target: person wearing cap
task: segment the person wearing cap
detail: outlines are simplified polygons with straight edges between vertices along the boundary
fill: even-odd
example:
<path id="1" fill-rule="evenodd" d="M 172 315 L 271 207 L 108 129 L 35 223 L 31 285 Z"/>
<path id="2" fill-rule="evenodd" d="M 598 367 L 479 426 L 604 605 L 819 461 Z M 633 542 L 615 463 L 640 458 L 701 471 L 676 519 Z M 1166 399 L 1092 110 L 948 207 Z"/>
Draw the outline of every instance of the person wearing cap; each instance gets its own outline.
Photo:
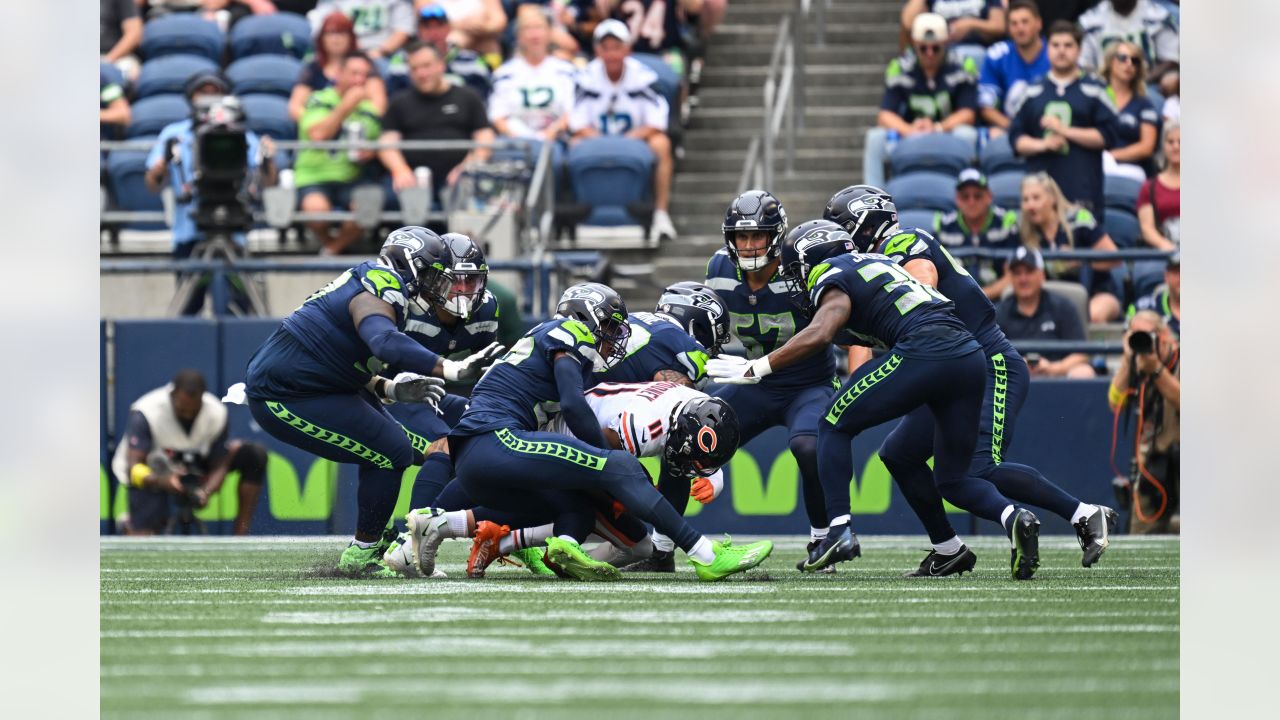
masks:
<path id="1" fill-rule="evenodd" d="M 416 40 L 433 46 L 444 58 L 446 79 L 453 85 L 467 87 L 475 91 L 482 99 L 487 97 L 491 90 L 492 68 L 479 53 L 455 44 L 452 39 L 456 34 L 444 6 L 435 3 L 422 6 L 418 12 Z M 408 65 L 408 47 L 394 54 L 388 64 L 388 80 L 389 92 L 393 94 L 411 86 Z"/>
<path id="2" fill-rule="evenodd" d="M 573 144 L 604 135 L 629 137 L 645 142 L 654 156 L 654 211 L 651 230 L 655 237 L 676 239 L 676 231 L 668 212 L 670 191 L 674 166 L 671 142 L 667 135 L 669 108 L 667 101 L 653 86 L 657 78 L 656 74 L 642 63 L 630 56 L 632 37 L 626 25 L 615 19 L 606 19 L 598 24 L 592 34 L 596 57 L 577 75 L 576 98 L 569 125 Z"/>
<path id="3" fill-rule="evenodd" d="M 1071 301 L 1044 288 L 1045 278 L 1044 261 L 1038 250 L 1019 245 L 1008 263 L 1013 292 L 996 306 L 996 321 L 1010 340 L 1070 340 L 1083 342 L 1086 338 L 1081 315 Z M 1026 359 L 1032 376 L 1076 379 L 1091 378 L 1096 376 L 1085 353 L 1060 353 L 1026 353 Z"/>
<path id="4" fill-rule="evenodd" d="M 353 23 L 359 49 L 368 55 L 376 62 L 383 62 L 408 42 L 414 30 L 414 10 L 410 0 L 323 0 L 307 16 L 314 30 L 318 31 L 326 18 L 333 12 L 340 12 L 350 18 Z"/>
<path id="5" fill-rule="evenodd" d="M 516 54 L 499 68 L 494 77 L 493 90 L 489 100 L 489 117 L 499 135 L 554 143 L 566 134 L 574 101 L 576 70 L 572 64 L 550 55 L 551 19 L 543 9 L 527 5 L 518 15 L 516 23 Z"/>
<path id="6" fill-rule="evenodd" d="M 509 17 L 502 0 L 414 0 L 419 12 L 438 7 L 446 13 L 450 27 L 449 40 L 451 45 L 477 52 L 491 68 L 501 64 L 503 52 L 501 38 L 509 23 Z"/>
<path id="7" fill-rule="evenodd" d="M 1139 298 L 1129 309 L 1130 318 L 1136 311 L 1151 310 L 1159 314 L 1175 337 L 1180 337 L 1180 253 L 1174 252 L 1167 260 L 1164 272 L 1164 283 L 1155 289 L 1151 294 Z"/>
<path id="8" fill-rule="evenodd" d="M 986 176 L 977 168 L 967 168 L 960 173 L 957 180 L 955 199 L 957 210 L 935 214 L 934 235 L 942 244 L 952 247 L 1010 248 L 1017 242 L 1017 212 L 994 205 Z M 984 287 L 984 291 L 991 300 L 998 300 L 999 294 L 987 289 L 1000 278 L 1004 262 L 998 261 L 971 259 L 965 263 L 967 269 Z"/>
<path id="9" fill-rule="evenodd" d="M 1034 0 L 1011 0 L 1007 12 L 1008 39 L 1000 41 L 989 48 L 982 64 L 979 83 L 980 115 L 994 137 L 1003 134 L 1024 100 L 1027 87 L 1043 78 L 1049 71 L 1047 45 L 1041 35 L 1043 25 L 1040 8 Z"/>
<path id="10" fill-rule="evenodd" d="M 885 87 L 875 127 L 867 130 L 864 154 L 864 183 L 879 187 L 885 185 L 884 167 L 887 133 L 892 131 L 903 137 L 934 132 L 949 132 L 970 143 L 975 143 L 977 136 L 974 126 L 977 116 L 978 101 L 976 81 L 977 65 L 971 58 L 959 64 L 947 60 L 948 33 L 946 19 L 935 13 L 921 13 L 913 22 L 911 35 L 913 51 L 890 61 L 885 74 Z"/>

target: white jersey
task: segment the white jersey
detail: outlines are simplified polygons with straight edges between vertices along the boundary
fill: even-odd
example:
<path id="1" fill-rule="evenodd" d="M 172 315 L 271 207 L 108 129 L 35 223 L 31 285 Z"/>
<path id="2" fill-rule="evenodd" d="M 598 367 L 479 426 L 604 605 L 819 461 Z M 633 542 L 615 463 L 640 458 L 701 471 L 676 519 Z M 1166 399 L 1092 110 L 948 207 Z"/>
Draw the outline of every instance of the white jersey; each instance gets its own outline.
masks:
<path id="1" fill-rule="evenodd" d="M 512 137 L 542 139 L 542 134 L 548 127 L 572 111 L 574 104 L 576 70 L 573 65 L 561 59 L 549 56 L 536 66 L 530 64 L 519 55 L 504 63 L 493 76 L 493 88 L 489 100 L 489 117 L 492 122 L 503 118 L 507 121 Z"/>
<path id="2" fill-rule="evenodd" d="M 665 98 L 652 87 L 657 78 L 656 73 L 634 58 L 626 57 L 622 78 L 616 84 L 608 78 L 601 59 L 592 60 L 577 76 L 577 90 L 570 122 L 570 131 L 575 132 L 588 127 L 594 127 L 603 135 L 623 135 L 637 127 L 653 127 L 666 132 L 668 125 L 669 106 Z"/>
<path id="3" fill-rule="evenodd" d="M 318 32 L 324 21 L 332 12 L 340 12 L 347 16 L 353 23 L 359 49 L 366 52 L 379 48 L 397 30 L 413 37 L 416 27 L 416 14 L 411 0 L 323 0 L 307 16 L 312 28 Z"/>
<path id="4" fill-rule="evenodd" d="M 170 397 L 173 387 L 172 383 L 146 393 L 130 406 L 130 411 L 140 412 L 146 420 L 151 435 L 152 449 L 166 450 L 176 454 L 192 453 L 207 458 L 212 450 L 213 445 L 227 428 L 228 416 L 226 407 L 213 395 L 207 392 L 203 394 L 201 409 L 189 429 L 176 418 Z M 120 484 L 128 485 L 130 481 L 128 459 L 129 442 L 121 441 L 112 460 L 112 470 Z"/>
<path id="5" fill-rule="evenodd" d="M 1084 34 L 1079 62 L 1082 67 L 1100 72 L 1105 52 L 1110 45 L 1122 40 L 1135 44 L 1143 51 L 1149 67 L 1156 63 L 1167 61 L 1178 62 L 1180 52 L 1178 32 L 1168 11 L 1151 0 L 1139 0 L 1128 17 L 1117 14 L 1109 2 L 1100 2 L 1080 16 L 1079 22 Z"/>

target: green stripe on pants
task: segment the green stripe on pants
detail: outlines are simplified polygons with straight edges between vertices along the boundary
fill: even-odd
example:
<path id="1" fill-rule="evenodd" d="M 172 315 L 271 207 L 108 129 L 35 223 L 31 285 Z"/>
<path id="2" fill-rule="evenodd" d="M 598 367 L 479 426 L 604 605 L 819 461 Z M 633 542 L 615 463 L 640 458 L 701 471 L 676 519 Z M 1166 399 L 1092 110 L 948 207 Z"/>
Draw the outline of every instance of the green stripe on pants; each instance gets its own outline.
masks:
<path id="1" fill-rule="evenodd" d="M 869 389 L 889 376 L 900 364 L 902 360 L 901 356 L 893 354 L 875 370 L 862 377 L 848 390 L 836 399 L 826 417 L 826 421 L 833 425 L 837 424 L 840 418 L 850 405 Z"/>
<path id="2" fill-rule="evenodd" d="M 998 464 L 1002 462 L 1003 432 L 1004 425 L 1007 387 L 1007 368 L 1005 358 L 1001 353 L 990 356 L 994 372 L 993 401 L 992 434 L 992 445 L 991 452 L 993 463 Z"/>
<path id="3" fill-rule="evenodd" d="M 388 457 L 346 436 L 319 427 L 296 415 L 281 403 L 273 401 L 265 401 L 265 405 L 278 419 L 296 429 L 314 438 L 348 451 L 361 460 L 368 462 L 382 469 L 390 469 L 394 466 Z"/>
<path id="4" fill-rule="evenodd" d="M 603 470 L 607 458 L 584 452 L 570 445 L 547 441 L 530 441 L 521 439 L 507 429 L 500 429 L 495 432 L 496 436 L 503 445 L 515 452 L 521 454 L 546 456 L 566 460 L 579 466 L 598 471 Z"/>

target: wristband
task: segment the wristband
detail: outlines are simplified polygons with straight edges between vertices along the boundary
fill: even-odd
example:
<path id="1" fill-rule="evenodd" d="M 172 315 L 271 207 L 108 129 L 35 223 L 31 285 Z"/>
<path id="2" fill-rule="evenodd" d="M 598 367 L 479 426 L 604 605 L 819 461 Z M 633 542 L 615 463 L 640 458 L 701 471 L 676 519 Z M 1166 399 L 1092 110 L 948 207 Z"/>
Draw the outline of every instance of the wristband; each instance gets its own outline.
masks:
<path id="1" fill-rule="evenodd" d="M 145 479 L 151 475 L 152 471 L 150 467 L 143 463 L 137 463 L 131 467 L 129 480 L 132 486 L 142 489 Z"/>
<path id="2" fill-rule="evenodd" d="M 772 369 L 767 354 L 751 362 L 750 367 L 753 377 L 763 378 L 772 373 Z"/>

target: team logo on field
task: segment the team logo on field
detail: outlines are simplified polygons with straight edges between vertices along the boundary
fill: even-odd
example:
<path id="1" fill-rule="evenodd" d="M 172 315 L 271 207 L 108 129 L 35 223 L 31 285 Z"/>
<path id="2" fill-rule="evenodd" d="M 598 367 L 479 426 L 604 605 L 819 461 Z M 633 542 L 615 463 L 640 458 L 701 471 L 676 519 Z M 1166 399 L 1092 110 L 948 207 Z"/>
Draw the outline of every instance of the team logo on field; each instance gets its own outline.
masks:
<path id="1" fill-rule="evenodd" d="M 716 432 L 710 427 L 704 426 L 698 429 L 696 437 L 696 441 L 701 451 L 709 453 L 714 451 L 718 443 L 718 438 Z"/>

